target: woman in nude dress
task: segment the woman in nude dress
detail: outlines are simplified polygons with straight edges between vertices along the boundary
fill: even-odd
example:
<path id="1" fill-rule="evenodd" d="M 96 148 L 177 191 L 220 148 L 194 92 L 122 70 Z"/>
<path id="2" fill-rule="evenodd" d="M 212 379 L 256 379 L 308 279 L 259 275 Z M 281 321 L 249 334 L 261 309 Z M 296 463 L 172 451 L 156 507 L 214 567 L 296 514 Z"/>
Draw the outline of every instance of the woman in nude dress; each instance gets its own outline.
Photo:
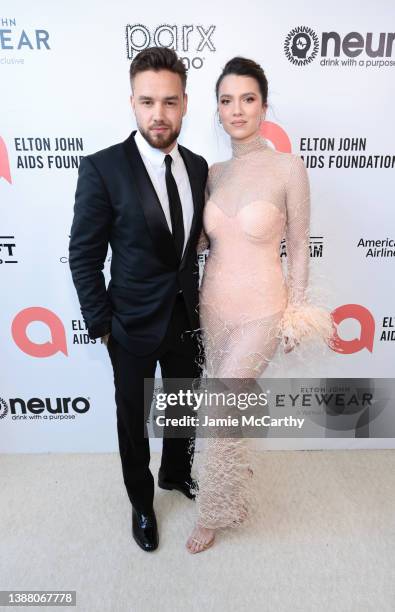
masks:
<path id="1" fill-rule="evenodd" d="M 236 57 L 227 63 L 216 84 L 216 93 L 220 123 L 231 138 L 232 156 L 228 161 L 214 164 L 209 171 L 207 198 L 203 218 L 204 231 L 199 249 L 210 248 L 203 276 L 200 294 L 200 314 L 206 360 L 206 375 L 217 380 L 254 380 L 260 377 L 281 342 L 285 352 L 291 351 L 304 337 L 317 335 L 329 341 L 332 331 L 332 322 L 329 312 L 306 302 L 305 293 L 308 283 L 310 200 L 308 175 L 303 161 L 298 155 L 275 151 L 259 133 L 267 108 L 268 83 L 262 68 L 252 60 Z M 201 552 L 212 545 L 216 529 L 236 526 L 246 518 L 254 474 L 247 455 L 246 439 L 207 438 L 197 497 L 197 522 L 186 546 L 191 553 Z M 280 242 L 285 235 L 287 248 L 287 277 L 284 278 L 280 257 Z"/>

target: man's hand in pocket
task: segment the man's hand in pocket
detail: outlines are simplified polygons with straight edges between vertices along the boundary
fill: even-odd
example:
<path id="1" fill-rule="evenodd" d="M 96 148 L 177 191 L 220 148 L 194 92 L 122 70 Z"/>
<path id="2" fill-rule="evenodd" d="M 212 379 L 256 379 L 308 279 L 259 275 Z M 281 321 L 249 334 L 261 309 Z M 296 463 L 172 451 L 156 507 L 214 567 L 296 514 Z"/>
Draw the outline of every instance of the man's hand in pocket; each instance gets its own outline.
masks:
<path id="1" fill-rule="evenodd" d="M 104 343 L 107 347 L 109 337 L 110 335 L 110 333 L 107 334 L 101 338 L 101 343 Z"/>

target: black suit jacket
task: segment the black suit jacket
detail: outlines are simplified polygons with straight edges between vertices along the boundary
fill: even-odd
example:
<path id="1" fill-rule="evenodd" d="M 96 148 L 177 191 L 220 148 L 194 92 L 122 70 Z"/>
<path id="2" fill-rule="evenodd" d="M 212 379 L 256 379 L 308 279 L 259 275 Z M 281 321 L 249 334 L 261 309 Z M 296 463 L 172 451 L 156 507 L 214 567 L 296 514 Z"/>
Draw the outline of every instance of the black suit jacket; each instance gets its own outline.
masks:
<path id="1" fill-rule="evenodd" d="M 201 230 L 205 187 L 208 170 L 206 161 L 183 146 L 178 145 L 188 173 L 193 198 L 194 212 L 190 235 L 181 262 L 177 260 L 173 237 L 168 227 L 164 213 L 137 147 L 132 133 L 124 142 L 84 157 L 80 163 L 69 249 L 69 264 L 90 338 L 98 338 L 110 332 L 127 350 L 136 355 L 147 355 L 158 347 L 166 332 L 177 292 L 182 288 L 192 330 L 199 328 L 198 300 L 198 286 L 199 274 L 196 247 Z M 106 290 L 103 269 L 109 243 L 112 249 L 111 280 Z"/>

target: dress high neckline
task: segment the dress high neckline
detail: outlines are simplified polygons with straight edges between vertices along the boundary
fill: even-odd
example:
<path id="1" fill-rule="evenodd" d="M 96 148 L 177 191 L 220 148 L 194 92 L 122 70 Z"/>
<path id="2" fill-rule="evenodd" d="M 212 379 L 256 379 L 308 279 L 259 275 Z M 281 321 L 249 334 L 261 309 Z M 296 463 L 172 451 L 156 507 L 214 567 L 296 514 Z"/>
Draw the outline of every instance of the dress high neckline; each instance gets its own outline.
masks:
<path id="1" fill-rule="evenodd" d="M 246 156 L 249 154 L 257 152 L 262 151 L 268 148 L 268 144 L 265 138 L 258 134 L 253 140 L 246 142 L 238 142 L 237 140 L 231 139 L 232 153 L 234 158 L 238 159 Z"/>

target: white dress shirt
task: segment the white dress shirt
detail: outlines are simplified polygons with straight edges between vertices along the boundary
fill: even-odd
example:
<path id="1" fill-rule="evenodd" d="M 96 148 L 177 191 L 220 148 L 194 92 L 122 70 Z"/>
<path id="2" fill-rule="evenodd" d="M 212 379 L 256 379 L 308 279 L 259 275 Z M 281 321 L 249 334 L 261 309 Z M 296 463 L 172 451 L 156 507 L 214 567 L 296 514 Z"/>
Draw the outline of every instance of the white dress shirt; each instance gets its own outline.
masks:
<path id="1" fill-rule="evenodd" d="M 158 149 L 151 146 L 144 138 L 138 130 L 135 135 L 135 141 L 146 168 L 157 194 L 168 224 L 171 233 L 172 227 L 169 203 L 165 177 L 166 168 L 165 163 L 165 153 Z M 183 215 L 184 231 L 184 242 L 183 253 L 189 237 L 194 210 L 192 195 L 189 179 L 185 165 L 176 143 L 169 154 L 172 158 L 171 170 L 177 185 L 181 203 Z"/>

